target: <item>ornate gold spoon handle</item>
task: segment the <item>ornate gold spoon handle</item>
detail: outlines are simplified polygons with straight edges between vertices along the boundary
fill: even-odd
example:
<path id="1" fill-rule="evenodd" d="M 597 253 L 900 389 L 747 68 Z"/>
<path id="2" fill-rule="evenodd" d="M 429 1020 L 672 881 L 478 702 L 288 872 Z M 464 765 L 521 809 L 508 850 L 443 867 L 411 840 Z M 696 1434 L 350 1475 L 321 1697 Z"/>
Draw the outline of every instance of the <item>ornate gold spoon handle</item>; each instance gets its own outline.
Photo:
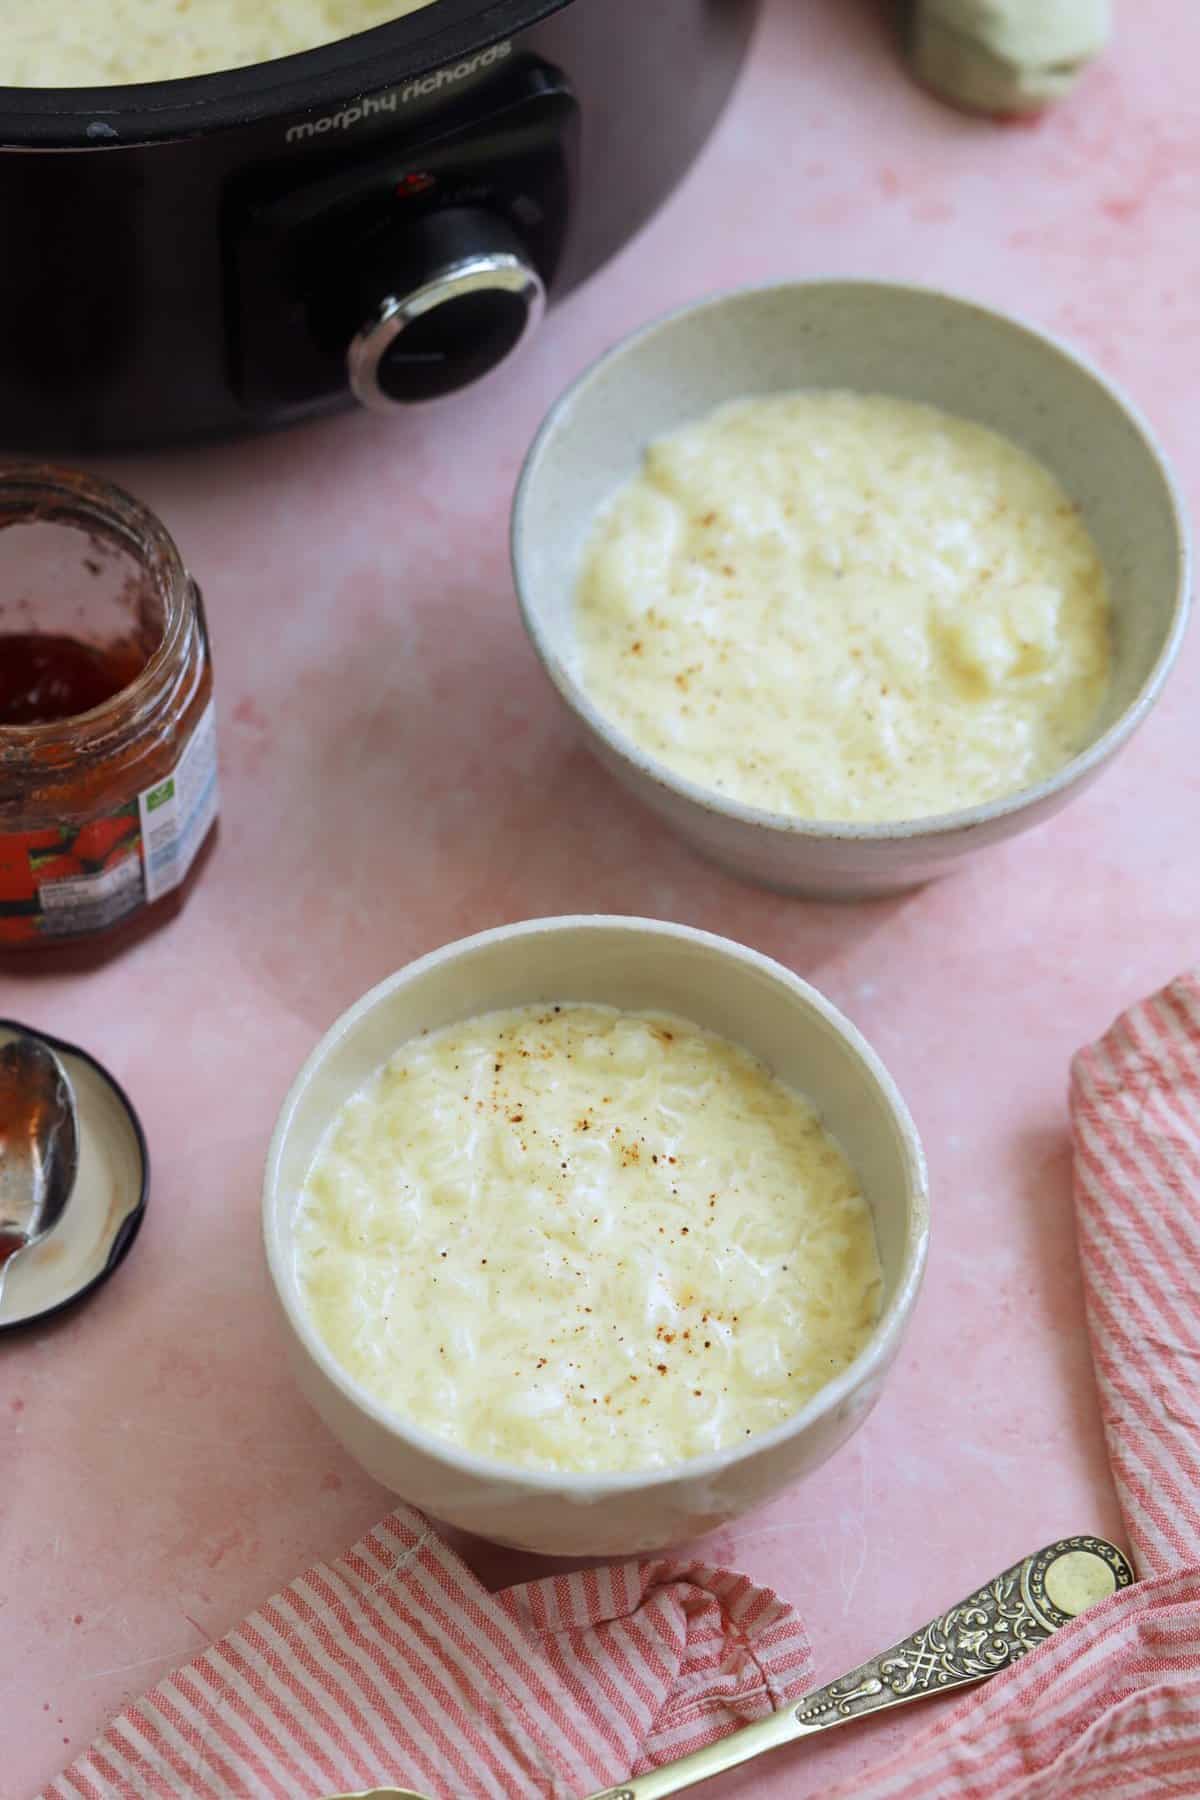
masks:
<path id="1" fill-rule="evenodd" d="M 758 1755 L 798 1739 L 849 1723 L 864 1715 L 980 1681 L 1009 1666 L 1090 1605 L 1133 1582 L 1134 1571 L 1119 1549 L 1101 1538 L 1084 1536 L 1061 1539 L 1020 1562 L 891 1648 L 771 1717 L 736 1731 L 716 1744 L 592 1796 L 588 1800 L 664 1800 Z"/>

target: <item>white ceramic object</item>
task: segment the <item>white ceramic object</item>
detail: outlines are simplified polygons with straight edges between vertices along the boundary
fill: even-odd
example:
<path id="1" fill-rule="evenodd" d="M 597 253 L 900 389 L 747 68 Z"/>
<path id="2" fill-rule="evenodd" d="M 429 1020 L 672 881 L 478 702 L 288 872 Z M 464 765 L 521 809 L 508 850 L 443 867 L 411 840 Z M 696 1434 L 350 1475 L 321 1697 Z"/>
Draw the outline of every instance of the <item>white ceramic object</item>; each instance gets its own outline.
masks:
<path id="1" fill-rule="evenodd" d="M 1046 819 L 1097 773 L 1144 719 L 1162 688 L 1183 636 L 1189 604 L 1189 540 L 1181 496 L 1145 420 L 1095 370 L 1061 344 L 1002 314 L 932 290 L 862 281 L 817 281 L 741 290 L 698 303 L 644 328 L 599 359 L 554 405 L 529 451 L 513 505 L 512 561 L 523 621 L 545 670 L 598 755 L 623 783 L 700 852 L 750 881 L 813 897 L 858 897 L 910 887 L 945 872 L 955 859 Z M 800 388 L 846 388 L 908 397 L 980 422 L 1022 445 L 1053 471 L 1079 506 L 1107 567 L 1114 603 L 1114 680 L 1091 742 L 1070 764 L 1038 784 L 1002 799 L 919 820 L 860 825 L 808 820 L 739 804 L 672 772 L 640 749 L 594 706 L 580 681 L 573 618 L 574 592 L 582 548 L 596 510 L 636 468 L 648 442 L 736 397 Z"/>
<path id="2" fill-rule="evenodd" d="M 618 1555 L 649 1551 L 696 1536 L 760 1504 L 825 1461 L 863 1421 L 877 1399 L 916 1300 L 926 1255 L 929 1226 L 925 1163 L 914 1125 L 890 1077 L 862 1037 L 820 994 L 784 967 L 736 943 L 676 924 L 583 915 L 507 926 L 445 947 L 383 981 L 340 1018 L 309 1057 L 282 1107 L 268 1155 L 263 1199 L 266 1254 L 300 1386 L 331 1430 L 373 1477 L 434 1517 L 500 1543 L 553 1555 Z M 671 1010 L 745 1045 L 811 1098 L 855 1164 L 873 1213 L 885 1285 L 879 1325 L 856 1360 L 786 1423 L 735 1448 L 643 1474 L 597 1476 L 525 1470 L 475 1456 L 386 1410 L 339 1367 L 312 1327 L 296 1281 L 292 1240 L 297 1200 L 323 1133 L 343 1102 L 412 1035 L 496 1008 L 558 1000 Z"/>
<path id="3" fill-rule="evenodd" d="M 78 1167 L 70 1200 L 57 1224 L 40 1243 L 13 1257 L 0 1296 L 0 1336 L 7 1328 L 22 1329 L 77 1304 L 97 1291 L 117 1270 L 137 1239 L 148 1203 L 150 1178 L 149 1157 L 141 1124 L 127 1095 L 106 1069 L 87 1052 L 62 1040 L 39 1033 L 60 1057 L 76 1101 L 79 1145 Z M 0 1019 L 0 1044 L 32 1028 L 14 1020 Z"/>

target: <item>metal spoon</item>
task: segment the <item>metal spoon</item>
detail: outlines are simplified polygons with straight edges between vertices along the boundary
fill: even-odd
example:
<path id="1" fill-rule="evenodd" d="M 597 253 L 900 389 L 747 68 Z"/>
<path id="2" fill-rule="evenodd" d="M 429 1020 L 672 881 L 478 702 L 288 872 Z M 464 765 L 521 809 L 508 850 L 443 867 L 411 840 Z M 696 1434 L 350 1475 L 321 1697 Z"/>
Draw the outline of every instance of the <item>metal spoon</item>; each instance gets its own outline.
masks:
<path id="1" fill-rule="evenodd" d="M 662 1800 L 770 1750 L 880 1710 L 975 1683 L 1005 1669 L 1091 1605 L 1135 1581 L 1134 1570 L 1114 1545 L 1090 1535 L 1061 1539 L 1010 1568 L 916 1632 L 849 1673 L 765 1719 L 731 1733 L 721 1741 L 598 1794 L 586 1800 Z M 385 1787 L 327 1800 L 429 1800 L 415 1790 Z"/>
<path id="2" fill-rule="evenodd" d="M 78 1165 L 78 1126 L 73 1089 L 60 1059 L 43 1040 L 29 1033 L 19 1033 L 0 1046 L 0 1299 L 9 1267 L 16 1258 L 44 1238 L 60 1220 L 74 1188 Z"/>

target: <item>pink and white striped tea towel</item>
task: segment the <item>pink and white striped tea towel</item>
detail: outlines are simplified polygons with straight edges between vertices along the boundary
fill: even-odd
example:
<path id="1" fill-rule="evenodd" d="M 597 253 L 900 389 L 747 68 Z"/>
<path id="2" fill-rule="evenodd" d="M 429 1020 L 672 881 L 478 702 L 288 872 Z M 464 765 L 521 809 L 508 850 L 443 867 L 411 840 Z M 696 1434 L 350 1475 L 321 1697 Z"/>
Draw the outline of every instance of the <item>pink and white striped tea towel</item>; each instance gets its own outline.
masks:
<path id="1" fill-rule="evenodd" d="M 763 1716 L 808 1686 L 812 1656 L 799 1618 L 773 1594 L 738 1575 L 693 1562 L 658 1560 L 556 1576 L 490 1596 L 420 1515 L 401 1507 L 335 1563 L 317 1566 L 122 1713 L 86 1753 L 46 1790 L 40 1800 L 294 1800 L 400 1782 L 442 1800 L 567 1800 L 713 1741 L 740 1724 Z"/>
<path id="2" fill-rule="evenodd" d="M 400 1779 L 444 1800 L 520 1800 L 577 1795 L 679 1755 L 784 1702 L 808 1686 L 811 1656 L 800 1621 L 776 1596 L 727 1571 L 665 1560 L 552 1578 L 489 1596 L 417 1515 L 401 1508 L 337 1563 L 314 1569 L 124 1713 L 40 1799 L 293 1800 Z M 1115 1477 L 1141 1581 L 1080 1619 L 922 1731 L 890 1762 L 833 1790 L 822 1785 L 822 1800 L 1144 1800 L 1154 1796 L 1200 1796 L 1200 980 L 1189 976 L 1133 1010 L 1074 1062 L 1071 1096 L 1078 1230 L 1097 1378 Z M 796 1794 L 809 1792 L 796 1751 Z"/>
<path id="3" fill-rule="evenodd" d="M 822 1792 L 822 1800 L 1144 1800 L 1200 1796 L 1200 976 L 1187 975 L 1122 1016 L 1100 1042 L 1077 1055 L 1072 1068 L 1071 1103 L 1077 1232 L 1096 1378 L 1112 1467 L 1139 1583 L 1089 1612 L 921 1732 L 899 1757 L 853 1783 Z"/>

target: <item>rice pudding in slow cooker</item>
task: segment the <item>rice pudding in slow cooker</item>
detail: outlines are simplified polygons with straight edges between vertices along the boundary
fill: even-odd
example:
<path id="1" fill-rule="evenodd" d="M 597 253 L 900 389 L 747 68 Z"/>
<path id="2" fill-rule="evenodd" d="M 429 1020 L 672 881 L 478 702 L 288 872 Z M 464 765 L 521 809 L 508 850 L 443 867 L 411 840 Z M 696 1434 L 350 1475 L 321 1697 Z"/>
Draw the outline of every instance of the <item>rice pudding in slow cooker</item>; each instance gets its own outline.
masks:
<path id="1" fill-rule="evenodd" d="M 735 401 L 649 446 L 642 467 L 597 518 L 583 554 L 575 608 L 579 679 L 598 708 L 639 747 L 670 770 L 728 799 L 777 813 L 830 822 L 875 822 L 923 818 L 1016 793 L 1059 769 L 1085 747 L 1107 690 L 1110 664 L 1110 606 L 1105 570 L 1077 508 L 1050 472 L 1017 444 L 973 422 L 900 398 L 838 391 L 808 391 Z"/>
<path id="2" fill-rule="evenodd" d="M 435 0 L 110 0 L 99 6 L 83 0 L 53 0 L 34 6 L 23 0 L 0 0 L 0 87 L 64 87 L 115 85 L 183 78 L 267 61 L 322 45 L 423 9 Z"/>
<path id="3" fill-rule="evenodd" d="M 641 1471 L 736 1445 L 788 1419 L 862 1349 L 880 1313 L 881 1276 L 871 1216 L 850 1163 L 808 1103 L 741 1047 L 674 1016 L 564 1003 L 489 1013 L 407 1043 L 335 1118 L 315 1157 L 300 1204 L 294 1240 L 298 1282 L 317 1332 L 344 1371 L 393 1414 L 483 1456 L 520 1465 L 584 1472 Z"/>

